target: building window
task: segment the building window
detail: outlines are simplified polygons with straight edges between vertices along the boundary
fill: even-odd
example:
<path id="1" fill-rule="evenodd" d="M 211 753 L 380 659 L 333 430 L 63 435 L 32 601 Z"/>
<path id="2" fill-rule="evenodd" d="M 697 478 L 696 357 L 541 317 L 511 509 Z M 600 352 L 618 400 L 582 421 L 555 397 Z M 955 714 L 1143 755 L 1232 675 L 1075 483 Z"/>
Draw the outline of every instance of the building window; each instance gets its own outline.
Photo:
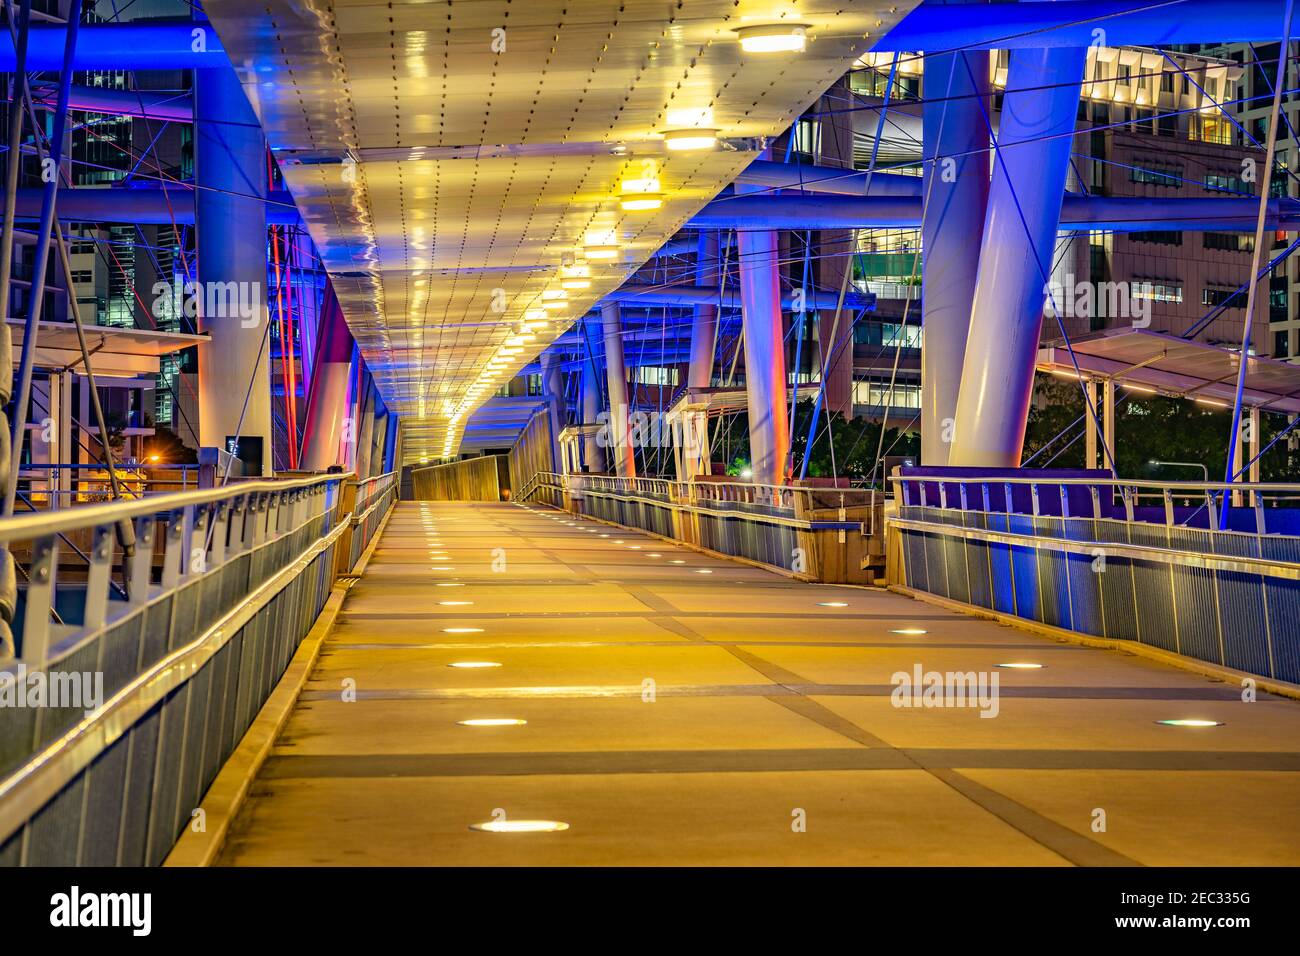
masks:
<path id="1" fill-rule="evenodd" d="M 1274 273 L 1270 278 L 1269 301 L 1270 321 L 1275 322 L 1285 321 L 1289 318 L 1288 301 L 1288 280 L 1284 272 L 1280 274 Z"/>
<path id="2" fill-rule="evenodd" d="M 1132 282 L 1131 288 L 1131 296 L 1136 299 L 1145 299 L 1150 301 L 1179 303 L 1183 301 L 1183 286 L 1164 282 L 1154 282 L 1142 280 Z"/>
<path id="3" fill-rule="evenodd" d="M 1130 233 L 1129 237 L 1131 241 L 1173 246 L 1181 246 L 1183 242 L 1183 233 L 1179 231 L 1143 231 Z"/>
<path id="4" fill-rule="evenodd" d="M 679 373 L 677 367 L 639 366 L 633 370 L 632 381 L 638 384 L 657 386 L 677 386 L 679 378 Z"/>
<path id="5" fill-rule="evenodd" d="M 1215 114 L 1201 114 L 1193 120 L 1191 127 L 1193 134 L 1191 138 L 1197 140 L 1218 145 L 1230 145 L 1232 141 L 1232 133 L 1233 127 L 1229 119 L 1216 112 Z"/>
<path id="6" fill-rule="evenodd" d="M 1202 234 L 1203 249 L 1222 251 L 1251 253 L 1254 249 L 1254 237 L 1245 233 L 1221 233 L 1207 232 Z"/>
<path id="7" fill-rule="evenodd" d="M 796 125 L 794 151 L 809 159 L 816 160 L 820 155 L 821 126 L 818 122 L 802 119 Z"/>
<path id="8" fill-rule="evenodd" d="M 1202 304 L 1206 306 L 1225 306 L 1231 308 L 1244 308 L 1246 297 L 1239 289 L 1204 287 L 1202 297 Z"/>
<path id="9" fill-rule="evenodd" d="M 1134 167 L 1130 169 L 1130 182 L 1177 188 L 1181 188 L 1183 181 L 1183 167 L 1155 162 L 1149 162 L 1143 167 Z"/>
<path id="10" fill-rule="evenodd" d="M 1228 192 L 1244 195 L 1253 195 L 1252 185 L 1243 180 L 1239 174 L 1219 172 L 1212 172 L 1205 175 L 1205 187 L 1210 190 Z"/>
<path id="11" fill-rule="evenodd" d="M 896 348 L 920 349 L 922 345 L 922 330 L 920 325 L 910 324 L 904 325 L 888 322 L 863 321 L 854 328 L 854 340 L 857 344 Z"/>
<path id="12" fill-rule="evenodd" d="M 1278 358 L 1286 358 L 1290 357 L 1289 330 L 1275 332 L 1274 341 L 1273 357 Z"/>
<path id="13" fill-rule="evenodd" d="M 921 390 L 918 384 L 895 381 L 891 394 L 889 378 L 880 379 L 874 378 L 856 382 L 853 386 L 853 401 L 854 405 L 887 406 L 894 408 L 921 408 Z"/>

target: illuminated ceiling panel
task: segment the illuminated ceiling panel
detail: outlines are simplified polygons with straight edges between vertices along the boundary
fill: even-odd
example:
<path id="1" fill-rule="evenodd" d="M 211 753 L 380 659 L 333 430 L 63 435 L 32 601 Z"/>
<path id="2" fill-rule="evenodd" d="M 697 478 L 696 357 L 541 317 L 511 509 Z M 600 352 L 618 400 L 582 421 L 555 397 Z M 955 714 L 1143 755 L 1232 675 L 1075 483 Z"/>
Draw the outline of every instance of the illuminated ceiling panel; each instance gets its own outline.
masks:
<path id="1" fill-rule="evenodd" d="M 403 417 L 408 462 L 456 448 L 466 415 L 604 295 L 614 289 L 758 154 L 763 138 L 778 135 L 916 3 L 886 3 L 621 0 L 471 0 L 395 3 L 264 0 L 211 0 L 205 6 L 242 80 L 333 281 L 352 329 L 388 405 Z M 591 245 L 617 245 L 617 259 L 586 262 L 592 285 L 569 296 L 516 352 L 499 352 L 559 284 L 559 267 Z M 804 52 L 743 52 L 736 30 L 772 24 L 805 26 Z M 700 152 L 666 150 L 663 131 L 680 128 L 717 128 L 720 147 Z M 657 210 L 630 212 L 619 208 L 622 182 L 655 179 L 664 202 Z"/>

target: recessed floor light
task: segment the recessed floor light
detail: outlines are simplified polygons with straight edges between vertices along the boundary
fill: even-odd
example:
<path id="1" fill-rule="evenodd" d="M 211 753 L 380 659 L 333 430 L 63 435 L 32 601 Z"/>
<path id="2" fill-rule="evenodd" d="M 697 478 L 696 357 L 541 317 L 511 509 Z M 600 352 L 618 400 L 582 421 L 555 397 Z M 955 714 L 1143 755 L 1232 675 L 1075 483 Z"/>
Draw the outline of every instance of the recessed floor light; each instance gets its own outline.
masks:
<path id="1" fill-rule="evenodd" d="M 434 586 L 445 588 L 457 587 L 461 587 L 466 586 L 462 583 L 456 582 L 439 582 Z"/>
<path id="2" fill-rule="evenodd" d="M 1042 669 L 1045 665 L 1029 662 L 1010 662 L 996 665 L 1001 668 L 1016 669 Z"/>
<path id="3" fill-rule="evenodd" d="M 616 539 L 615 538 L 614 543 L 619 544 L 623 544 L 626 542 L 622 539 Z"/>
<path id="4" fill-rule="evenodd" d="M 474 727 L 488 727 L 519 726 L 527 724 L 527 720 L 515 718 L 477 718 L 457 721 L 459 725 Z"/>
<path id="5" fill-rule="evenodd" d="M 469 601 L 463 601 L 447 600 L 438 602 L 441 606 L 466 606 L 471 605 L 475 602 Z"/>
<path id="6" fill-rule="evenodd" d="M 641 550 L 642 546 L 636 545 L 630 545 L 629 548 L 633 550 Z"/>
<path id="7" fill-rule="evenodd" d="M 847 602 L 841 602 L 831 601 L 829 602 L 819 602 L 818 606 L 829 607 L 835 607 L 840 608 L 848 606 Z"/>
<path id="8" fill-rule="evenodd" d="M 475 627 L 452 627 L 442 629 L 444 633 L 458 634 L 473 633 L 482 633 L 484 629 Z"/>
<path id="9" fill-rule="evenodd" d="M 489 822 L 473 824 L 470 829 L 484 832 L 501 833 L 524 833 L 557 832 L 569 829 L 569 824 L 560 821 L 538 820 L 495 820 Z"/>
<path id="10" fill-rule="evenodd" d="M 898 629 L 892 629 L 891 633 L 902 635 L 914 636 L 927 634 L 928 630 L 917 628 L 902 628 Z"/>
<path id="11" fill-rule="evenodd" d="M 673 559 L 670 563 L 679 565 L 687 563 L 681 559 Z"/>
<path id="12" fill-rule="evenodd" d="M 1166 719 L 1157 721 L 1158 724 L 1169 726 L 1195 728 L 1205 728 L 1209 727 L 1224 726 L 1223 722 L 1203 719 Z"/>
<path id="13" fill-rule="evenodd" d="M 608 538 L 611 536 L 607 533 L 603 533 L 599 535 L 602 538 Z"/>
<path id="14" fill-rule="evenodd" d="M 652 558 L 658 558 L 662 556 L 660 553 L 649 552 L 646 556 Z"/>
<path id="15" fill-rule="evenodd" d="M 708 569 L 695 569 L 693 573 L 704 574 L 713 574 L 712 570 Z"/>
<path id="16" fill-rule="evenodd" d="M 451 566 L 434 566 L 429 568 L 429 570 L 437 572 L 451 572 L 457 570 Z"/>
<path id="17" fill-rule="evenodd" d="M 453 662 L 446 666 L 459 669 L 470 669 L 493 668 L 502 666 L 499 662 L 481 661 L 464 661 L 460 662 Z"/>

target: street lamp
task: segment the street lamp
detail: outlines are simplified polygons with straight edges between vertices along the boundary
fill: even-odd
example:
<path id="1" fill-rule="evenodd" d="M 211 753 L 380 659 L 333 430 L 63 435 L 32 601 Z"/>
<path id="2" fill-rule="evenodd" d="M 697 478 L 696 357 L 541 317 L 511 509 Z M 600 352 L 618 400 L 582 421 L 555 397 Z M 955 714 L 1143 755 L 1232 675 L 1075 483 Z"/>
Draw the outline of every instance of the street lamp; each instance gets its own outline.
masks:
<path id="1" fill-rule="evenodd" d="M 1203 481 L 1208 484 L 1208 469 L 1204 464 L 1191 462 L 1166 461 L 1150 459 L 1149 464 L 1153 466 L 1187 467 L 1192 468 L 1200 468 L 1203 473 Z"/>

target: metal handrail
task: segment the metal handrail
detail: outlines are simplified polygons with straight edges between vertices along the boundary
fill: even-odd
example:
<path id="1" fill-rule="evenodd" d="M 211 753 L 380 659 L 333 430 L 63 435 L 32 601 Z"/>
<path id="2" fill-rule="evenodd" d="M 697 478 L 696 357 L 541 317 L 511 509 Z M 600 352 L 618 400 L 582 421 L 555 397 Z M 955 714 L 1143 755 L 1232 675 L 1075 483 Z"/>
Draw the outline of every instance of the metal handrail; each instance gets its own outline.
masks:
<path id="1" fill-rule="evenodd" d="M 256 495 L 302 489 L 344 480 L 350 475 L 344 473 L 316 475 L 284 479 L 259 479 L 220 487 L 184 492 L 168 493 L 145 499 L 122 499 L 108 503 L 83 505 L 63 510 L 27 513 L 0 520 L 0 543 L 22 541 L 159 513 Z"/>
<path id="2" fill-rule="evenodd" d="M 1117 478 L 1104 476 L 1094 478 L 1080 477 L 1019 477 L 975 474 L 968 475 L 890 475 L 889 480 L 896 484 L 901 482 L 961 484 L 991 484 L 1101 486 L 1154 489 L 1162 493 L 1167 489 L 1176 494 L 1185 493 L 1190 497 L 1192 493 L 1207 490 L 1237 492 L 1293 492 L 1300 496 L 1300 483 L 1162 481 L 1156 480 Z"/>

